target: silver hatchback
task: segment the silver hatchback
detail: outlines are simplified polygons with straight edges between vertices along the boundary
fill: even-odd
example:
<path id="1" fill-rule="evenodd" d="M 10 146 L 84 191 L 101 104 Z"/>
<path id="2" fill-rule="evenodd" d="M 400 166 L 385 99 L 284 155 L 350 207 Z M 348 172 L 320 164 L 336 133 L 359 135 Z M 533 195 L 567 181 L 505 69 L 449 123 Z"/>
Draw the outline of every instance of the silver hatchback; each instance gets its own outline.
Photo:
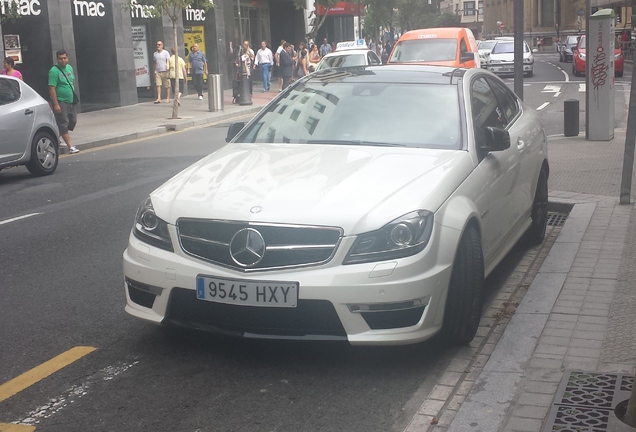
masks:
<path id="1" fill-rule="evenodd" d="M 59 154 L 59 133 L 54 115 L 47 101 L 21 80 L 6 76 L 0 74 L 0 169 L 14 166 L 25 165 L 32 174 L 39 176 L 52 174 L 57 169 Z"/>

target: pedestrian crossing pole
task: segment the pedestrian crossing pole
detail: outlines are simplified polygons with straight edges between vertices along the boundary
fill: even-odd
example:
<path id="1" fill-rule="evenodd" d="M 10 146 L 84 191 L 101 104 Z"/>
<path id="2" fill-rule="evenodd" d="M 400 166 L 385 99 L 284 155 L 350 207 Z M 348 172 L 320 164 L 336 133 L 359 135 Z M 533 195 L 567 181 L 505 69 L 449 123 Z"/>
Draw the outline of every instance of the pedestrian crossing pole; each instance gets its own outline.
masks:
<path id="1" fill-rule="evenodd" d="M 634 89 L 636 86 L 636 73 L 632 72 L 630 92 L 627 124 L 625 144 L 622 175 L 620 195 L 620 204 L 630 204 L 631 196 L 631 188 L 633 173 L 634 158 L 636 142 L 636 96 Z M 634 394 L 633 411 L 634 421 L 636 421 L 636 394 Z M 636 11 L 636 0 L 632 0 L 632 11 Z M 636 16 L 632 14 L 632 26 L 634 25 Z M 636 388 L 636 381 L 633 387 Z"/>
<path id="2" fill-rule="evenodd" d="M 514 5 L 513 9 L 514 15 L 514 90 L 518 97 L 523 101 L 523 73 L 524 75 L 523 67 L 524 17 L 524 9 L 523 0 L 514 0 Z"/>

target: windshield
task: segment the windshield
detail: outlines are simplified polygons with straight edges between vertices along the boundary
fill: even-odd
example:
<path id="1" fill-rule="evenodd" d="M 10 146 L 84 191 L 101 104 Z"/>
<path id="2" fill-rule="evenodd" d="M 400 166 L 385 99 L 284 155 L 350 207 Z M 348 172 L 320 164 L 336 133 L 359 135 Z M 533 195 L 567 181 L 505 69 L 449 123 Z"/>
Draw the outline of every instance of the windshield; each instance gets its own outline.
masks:
<path id="1" fill-rule="evenodd" d="M 428 62 L 451 61 L 455 60 L 457 56 L 457 39 L 435 38 L 425 38 L 427 39 L 405 40 L 398 43 L 392 52 L 389 62 Z"/>
<path id="2" fill-rule="evenodd" d="M 491 49 L 496 45 L 497 41 L 492 40 L 488 40 L 486 41 L 479 41 L 478 44 L 478 49 L 483 50 Z"/>
<path id="3" fill-rule="evenodd" d="M 576 36 L 568 36 L 566 44 L 569 46 L 576 46 L 578 42 L 578 37 Z"/>
<path id="4" fill-rule="evenodd" d="M 513 53 L 514 53 L 514 41 L 508 41 L 504 42 L 498 42 L 495 46 L 492 51 L 492 54 Z M 523 44 L 524 48 L 524 52 L 526 53 L 530 52 L 528 45 L 524 42 Z"/>
<path id="5" fill-rule="evenodd" d="M 311 80 L 297 85 L 281 98 L 269 105 L 251 125 L 237 138 L 236 142 L 277 143 L 325 143 L 330 144 L 395 146 L 460 149 L 460 139 L 459 100 L 456 86 L 447 85 L 362 82 L 331 82 Z"/>
<path id="6" fill-rule="evenodd" d="M 337 55 L 326 57 L 323 59 L 318 68 L 318 70 L 340 67 L 360 66 L 364 66 L 366 63 L 364 54 L 344 54 L 342 55 Z"/>

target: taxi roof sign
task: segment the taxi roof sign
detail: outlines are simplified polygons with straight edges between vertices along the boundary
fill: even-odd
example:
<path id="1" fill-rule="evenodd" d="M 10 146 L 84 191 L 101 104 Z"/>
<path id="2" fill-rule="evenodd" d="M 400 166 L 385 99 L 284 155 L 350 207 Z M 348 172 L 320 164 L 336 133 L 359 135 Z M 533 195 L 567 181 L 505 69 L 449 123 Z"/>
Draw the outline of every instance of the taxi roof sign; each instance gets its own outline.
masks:
<path id="1" fill-rule="evenodd" d="M 368 49 L 366 42 L 364 39 L 357 39 L 359 40 L 342 42 L 337 43 L 336 50 L 339 51 L 351 49 Z"/>

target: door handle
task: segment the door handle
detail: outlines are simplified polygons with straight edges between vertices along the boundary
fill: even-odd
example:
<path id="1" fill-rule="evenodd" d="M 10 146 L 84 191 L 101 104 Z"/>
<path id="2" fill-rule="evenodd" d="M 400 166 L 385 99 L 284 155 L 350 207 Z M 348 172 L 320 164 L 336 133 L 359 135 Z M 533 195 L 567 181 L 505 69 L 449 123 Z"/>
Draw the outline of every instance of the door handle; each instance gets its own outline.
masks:
<path id="1" fill-rule="evenodd" d="M 30 109 L 26 109 L 24 113 L 25 115 L 29 115 L 34 113 L 34 111 Z"/>
<path id="2" fill-rule="evenodd" d="M 519 138 L 517 142 L 517 147 L 519 151 L 523 151 L 525 148 L 525 142 Z"/>

